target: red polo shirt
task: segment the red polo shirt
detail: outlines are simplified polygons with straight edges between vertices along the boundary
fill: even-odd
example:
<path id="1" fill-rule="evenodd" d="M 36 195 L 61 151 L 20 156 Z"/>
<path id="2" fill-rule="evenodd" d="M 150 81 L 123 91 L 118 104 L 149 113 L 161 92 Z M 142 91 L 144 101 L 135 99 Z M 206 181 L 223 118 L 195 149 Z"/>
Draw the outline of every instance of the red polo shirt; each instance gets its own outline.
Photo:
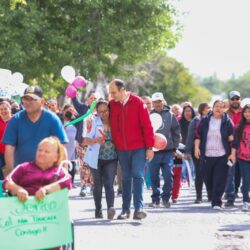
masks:
<path id="1" fill-rule="evenodd" d="M 10 120 L 6 121 L 4 121 L 0 116 L 0 152 L 2 155 L 5 151 L 5 146 L 2 142 L 3 137 L 5 132 L 5 130 L 9 121 Z"/>
<path id="2" fill-rule="evenodd" d="M 236 113 L 233 109 L 229 108 L 227 112 L 227 113 L 230 117 L 233 122 L 235 128 L 237 128 L 241 119 L 242 112 L 242 108 L 240 108 Z"/>

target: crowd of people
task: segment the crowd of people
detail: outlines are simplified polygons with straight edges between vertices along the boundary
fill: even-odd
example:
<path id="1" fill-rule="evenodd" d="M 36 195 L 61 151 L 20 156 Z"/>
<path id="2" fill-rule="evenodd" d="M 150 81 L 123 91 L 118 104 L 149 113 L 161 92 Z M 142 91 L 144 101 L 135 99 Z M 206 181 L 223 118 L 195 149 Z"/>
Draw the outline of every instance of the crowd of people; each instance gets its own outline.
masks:
<path id="1" fill-rule="evenodd" d="M 78 165 L 80 173 L 80 196 L 84 197 L 92 190 L 95 208 L 95 218 L 103 218 L 102 203 L 102 192 L 104 187 L 107 206 L 107 218 L 113 220 L 116 213 L 114 183 L 118 182 L 118 193 L 122 195 L 122 210 L 116 219 L 123 220 L 130 218 L 132 197 L 134 210 L 133 219 L 138 220 L 144 219 L 147 215 L 144 209 L 143 199 L 144 181 L 147 189 L 152 190 L 150 207 L 155 208 L 162 206 L 168 209 L 174 203 L 178 202 L 181 186 L 185 182 L 189 184 L 194 180 L 196 195 L 195 203 L 199 204 L 205 201 L 211 202 L 211 209 L 220 210 L 224 207 L 233 207 L 240 188 L 243 196 L 242 211 L 249 211 L 250 167 L 250 104 L 241 107 L 241 94 L 237 91 L 230 91 L 227 103 L 222 100 L 216 100 L 211 107 L 207 102 L 201 103 L 196 111 L 191 102 L 186 101 L 181 104 L 168 105 L 167 101 L 161 92 L 153 93 L 151 97 L 147 96 L 140 97 L 126 89 L 125 82 L 119 79 L 113 79 L 109 85 L 110 100 L 100 99 L 95 91 L 90 91 L 85 104 L 76 97 L 60 109 L 56 99 L 44 100 L 42 89 L 38 86 L 31 86 L 26 89 L 21 99 L 21 104 L 1 98 L 0 103 L 0 180 L 3 180 L 3 189 L 8 191 L 12 195 L 16 195 L 21 202 L 25 201 L 29 195 L 33 195 L 39 200 L 44 198 L 46 194 L 65 188 L 75 187 L 74 179 Z M 166 147 L 160 150 L 155 149 L 154 133 L 159 133 L 165 136 L 167 143 Z M 70 122 L 87 113 L 93 102 L 96 102 L 95 111 L 84 120 L 68 127 Z M 150 115 L 159 116 L 161 125 L 156 130 Z M 203 184 L 205 184 L 207 198 L 203 197 Z M 63 160 L 68 160 L 70 164 L 59 164 Z M 226 200 L 225 204 L 221 201 L 224 194 Z"/>

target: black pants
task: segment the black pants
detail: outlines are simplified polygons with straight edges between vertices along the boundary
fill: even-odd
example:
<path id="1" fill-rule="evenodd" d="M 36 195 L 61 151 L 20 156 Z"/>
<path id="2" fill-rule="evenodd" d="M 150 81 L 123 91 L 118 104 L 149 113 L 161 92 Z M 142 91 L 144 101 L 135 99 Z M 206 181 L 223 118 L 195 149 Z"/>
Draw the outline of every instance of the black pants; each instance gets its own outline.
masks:
<path id="1" fill-rule="evenodd" d="M 236 164 L 235 167 L 235 194 L 236 194 L 238 193 L 241 182 L 241 174 L 239 164 Z"/>
<path id="2" fill-rule="evenodd" d="M 116 172 L 117 164 L 117 160 L 100 160 L 99 158 L 98 163 L 98 169 L 95 169 L 91 168 L 94 184 L 93 194 L 95 203 L 96 210 L 100 210 L 102 207 L 101 203 L 102 197 L 102 192 L 103 186 L 104 186 L 107 205 L 107 208 L 114 207 L 114 181 Z"/>
<path id="3" fill-rule="evenodd" d="M 217 157 L 206 157 L 201 161 L 204 180 L 206 187 L 207 187 L 208 197 L 211 198 L 212 204 L 212 206 L 221 206 L 222 204 L 222 196 L 224 192 L 226 184 L 228 169 L 227 163 L 227 159 L 226 154 L 225 156 Z"/>
<path id="4" fill-rule="evenodd" d="M 74 183 L 74 179 L 76 172 L 76 162 L 75 161 L 71 161 L 72 165 L 72 168 L 69 172 L 70 176 L 71 174 L 72 180 L 72 185 Z"/>
<path id="5" fill-rule="evenodd" d="M 194 155 L 192 156 L 195 168 L 195 182 L 196 198 L 198 199 L 202 199 L 202 194 L 203 182 L 203 178 L 201 166 L 200 159 L 197 159 Z"/>
<path id="6" fill-rule="evenodd" d="M 5 163 L 4 154 L 2 153 L 0 153 L 0 180 L 3 180 L 4 179 L 3 172 L 2 170 L 5 165 Z"/>

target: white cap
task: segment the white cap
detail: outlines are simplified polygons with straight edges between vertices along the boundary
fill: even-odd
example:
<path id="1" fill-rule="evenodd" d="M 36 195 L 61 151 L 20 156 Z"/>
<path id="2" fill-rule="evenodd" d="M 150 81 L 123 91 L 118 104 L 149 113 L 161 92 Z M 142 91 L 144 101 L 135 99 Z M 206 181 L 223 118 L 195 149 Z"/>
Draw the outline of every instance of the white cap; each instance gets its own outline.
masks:
<path id="1" fill-rule="evenodd" d="M 230 99 L 234 97 L 239 97 L 240 99 L 240 95 L 241 96 L 239 92 L 234 90 L 233 92 L 232 90 L 229 94 L 229 97 Z"/>
<path id="2" fill-rule="evenodd" d="M 153 102 L 156 101 L 160 100 L 163 101 L 165 100 L 163 94 L 161 92 L 157 92 L 153 94 L 151 99 L 152 99 Z"/>

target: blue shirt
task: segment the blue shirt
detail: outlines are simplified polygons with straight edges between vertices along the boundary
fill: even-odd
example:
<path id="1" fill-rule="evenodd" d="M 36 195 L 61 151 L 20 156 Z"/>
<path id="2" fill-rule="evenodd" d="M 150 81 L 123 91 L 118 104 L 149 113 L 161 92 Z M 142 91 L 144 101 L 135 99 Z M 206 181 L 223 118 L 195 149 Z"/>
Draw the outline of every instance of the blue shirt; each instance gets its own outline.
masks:
<path id="1" fill-rule="evenodd" d="M 3 142 L 5 144 L 11 145 L 15 147 L 15 166 L 21 163 L 25 162 L 34 161 L 36 153 L 37 147 L 41 140 L 45 138 L 50 136 L 54 136 L 58 137 L 60 141 L 64 144 L 68 142 L 66 134 L 60 120 L 56 115 L 49 111 L 43 109 L 40 118 L 35 122 L 33 122 L 29 119 L 25 110 L 21 111 L 16 114 L 12 118 L 9 122 L 4 135 Z"/>

